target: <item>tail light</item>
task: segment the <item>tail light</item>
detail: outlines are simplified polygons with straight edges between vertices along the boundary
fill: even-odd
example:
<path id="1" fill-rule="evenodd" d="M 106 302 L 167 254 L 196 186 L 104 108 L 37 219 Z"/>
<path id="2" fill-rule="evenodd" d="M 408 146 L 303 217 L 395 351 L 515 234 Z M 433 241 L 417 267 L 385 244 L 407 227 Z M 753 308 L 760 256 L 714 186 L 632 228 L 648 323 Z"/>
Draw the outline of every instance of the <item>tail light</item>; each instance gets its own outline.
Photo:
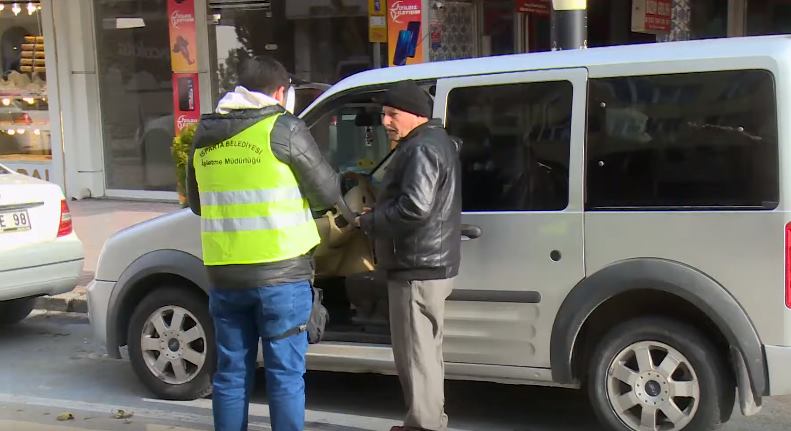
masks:
<path id="1" fill-rule="evenodd" d="M 58 237 L 65 236 L 71 234 L 73 230 L 73 226 L 71 214 L 66 200 L 61 200 L 60 222 L 58 232 Z"/>

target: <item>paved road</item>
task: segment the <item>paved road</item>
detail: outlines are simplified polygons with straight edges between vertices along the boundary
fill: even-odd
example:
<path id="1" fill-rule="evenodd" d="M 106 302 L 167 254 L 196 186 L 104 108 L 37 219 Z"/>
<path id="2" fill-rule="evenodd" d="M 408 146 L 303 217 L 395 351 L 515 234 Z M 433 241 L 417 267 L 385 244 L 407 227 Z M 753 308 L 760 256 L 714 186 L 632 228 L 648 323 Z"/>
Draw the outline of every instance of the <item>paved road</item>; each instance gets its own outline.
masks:
<path id="1" fill-rule="evenodd" d="M 210 399 L 176 403 L 150 399 L 150 395 L 136 379 L 126 361 L 109 359 L 103 353 L 103 348 L 92 341 L 86 315 L 39 313 L 13 328 L 0 328 L 0 431 L 69 431 L 86 430 L 165 431 L 211 430 Z M 447 382 L 448 409 L 453 429 L 497 431 L 598 431 L 583 393 L 576 391 L 467 382 Z M 309 431 L 337 431 L 386 430 L 398 422 L 402 409 L 397 381 L 394 377 L 335 373 L 308 373 L 307 378 Z M 746 419 L 737 414 L 725 431 L 784 431 L 791 428 L 791 397 L 769 400 L 760 416 Z M 259 387 L 253 399 L 251 430 L 268 430 L 268 411 L 263 390 L 263 377 L 259 377 Z M 113 419 L 110 414 L 117 409 L 134 412 L 128 419 Z M 76 419 L 63 422 L 57 420 L 59 414 L 71 412 Z"/>

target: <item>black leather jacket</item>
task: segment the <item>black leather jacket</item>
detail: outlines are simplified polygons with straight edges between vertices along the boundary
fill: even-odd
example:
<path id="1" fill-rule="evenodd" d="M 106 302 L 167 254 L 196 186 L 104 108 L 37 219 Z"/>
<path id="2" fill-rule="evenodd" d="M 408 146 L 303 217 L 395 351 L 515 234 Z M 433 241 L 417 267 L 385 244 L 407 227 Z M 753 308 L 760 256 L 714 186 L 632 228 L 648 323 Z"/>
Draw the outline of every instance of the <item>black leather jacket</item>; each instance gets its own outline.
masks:
<path id="1" fill-rule="evenodd" d="M 194 140 L 194 146 L 189 157 L 187 176 L 187 189 L 190 207 L 194 214 L 200 215 L 200 199 L 193 164 L 194 149 L 212 146 L 237 134 L 265 118 L 278 113 L 284 113 L 277 120 L 270 136 L 270 146 L 276 158 L 291 167 L 303 195 L 309 202 L 312 209 L 319 210 L 330 208 L 341 199 L 339 177 L 323 156 L 303 121 L 285 111 L 282 107 L 272 106 L 257 110 L 250 109 L 234 111 L 226 115 L 211 114 L 202 116 Z M 227 265 L 206 267 L 213 287 L 224 288 L 253 288 L 308 280 L 312 280 L 314 269 L 312 256 L 307 255 L 279 262 L 249 265 Z"/>
<path id="2" fill-rule="evenodd" d="M 390 278 L 405 280 L 424 280 L 453 278 L 459 273 L 461 234 L 460 230 L 461 214 L 461 174 L 458 143 L 450 138 L 439 122 L 432 121 L 417 128 L 400 142 L 392 157 L 379 190 L 374 211 L 362 216 L 360 220 L 361 227 L 368 236 L 374 239 L 378 269 L 385 270 Z"/>

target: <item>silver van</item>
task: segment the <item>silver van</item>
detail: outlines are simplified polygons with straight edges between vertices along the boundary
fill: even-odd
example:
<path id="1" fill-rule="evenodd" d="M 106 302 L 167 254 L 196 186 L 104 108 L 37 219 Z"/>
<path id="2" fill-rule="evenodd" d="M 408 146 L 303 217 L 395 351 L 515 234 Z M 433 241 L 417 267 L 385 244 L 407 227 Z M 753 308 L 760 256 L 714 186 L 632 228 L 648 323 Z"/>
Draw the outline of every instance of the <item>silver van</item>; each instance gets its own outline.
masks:
<path id="1" fill-rule="evenodd" d="M 585 388 L 599 420 L 612 430 L 708 430 L 729 419 L 737 397 L 744 415 L 756 414 L 764 397 L 791 393 L 791 120 L 791 37 L 780 36 L 669 43 L 482 58 L 375 70 L 357 74 L 330 88 L 302 114 L 320 147 L 344 176 L 346 199 L 351 207 L 372 206 L 378 179 L 388 167 L 389 143 L 380 122 L 375 96 L 398 80 L 413 78 L 434 95 L 434 114 L 462 142 L 464 236 L 461 274 L 447 305 L 444 347 L 447 378 Z M 126 346 L 134 371 L 158 397 L 189 399 L 209 394 L 214 355 L 213 331 L 207 309 L 207 279 L 200 259 L 199 219 L 186 209 L 127 229 L 106 242 L 89 295 L 91 322 L 113 358 Z M 394 373 L 387 323 L 387 298 L 367 239 L 331 212 L 315 214 L 324 240 L 316 253 L 317 285 L 324 290 L 331 317 L 325 342 L 310 347 L 309 369 L 348 372 Z"/>

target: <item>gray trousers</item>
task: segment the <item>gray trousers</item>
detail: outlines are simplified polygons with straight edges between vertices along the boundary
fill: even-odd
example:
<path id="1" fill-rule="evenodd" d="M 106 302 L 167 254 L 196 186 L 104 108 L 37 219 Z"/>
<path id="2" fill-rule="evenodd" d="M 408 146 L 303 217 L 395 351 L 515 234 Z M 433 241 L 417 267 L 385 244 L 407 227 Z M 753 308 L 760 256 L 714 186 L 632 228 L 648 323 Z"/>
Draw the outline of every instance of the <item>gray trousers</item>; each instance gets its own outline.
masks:
<path id="1" fill-rule="evenodd" d="M 453 279 L 413 281 L 388 280 L 390 326 L 394 358 L 408 411 L 404 423 L 407 428 L 442 431 L 447 430 L 448 418 L 444 410 L 444 367 L 442 347 L 445 301 L 453 289 Z"/>

